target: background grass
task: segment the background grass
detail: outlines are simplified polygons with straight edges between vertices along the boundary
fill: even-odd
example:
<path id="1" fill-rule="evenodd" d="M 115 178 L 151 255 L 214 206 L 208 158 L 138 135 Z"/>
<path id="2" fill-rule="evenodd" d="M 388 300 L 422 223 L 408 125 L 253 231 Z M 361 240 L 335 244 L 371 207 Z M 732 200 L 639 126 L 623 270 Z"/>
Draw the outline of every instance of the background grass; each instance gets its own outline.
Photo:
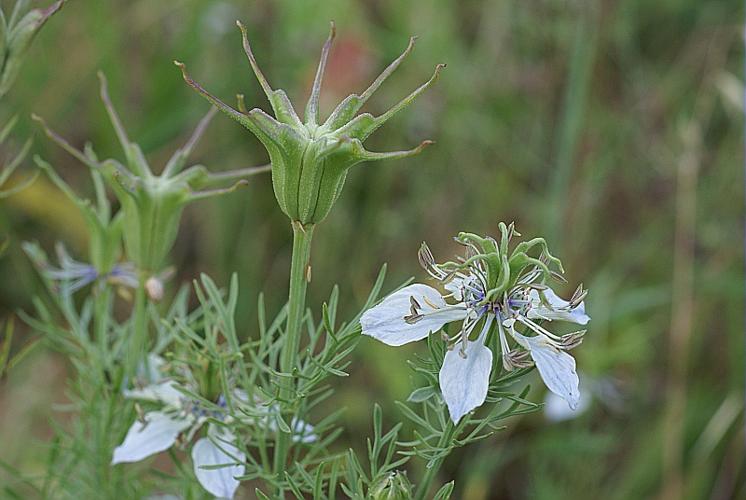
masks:
<path id="1" fill-rule="evenodd" d="M 498 221 L 514 221 L 525 236 L 544 234 L 569 271 L 568 293 L 581 279 L 589 289 L 590 331 L 576 357 L 586 380 L 614 386 L 578 419 L 548 424 L 540 412 L 509 423 L 507 430 L 448 460 L 441 475 L 458 479 L 454 498 L 640 498 L 657 496 L 725 499 L 745 495 L 743 440 L 744 307 L 743 232 L 742 4 L 734 0 L 474 1 L 395 2 L 390 0 L 260 1 L 71 0 L 42 32 L 7 102 L 22 117 L 15 136 L 38 135 L 33 148 L 83 193 L 90 189 L 86 170 L 38 134 L 27 115 L 35 111 L 77 146 L 90 139 L 100 156 L 121 156 L 98 96 L 95 72 L 101 68 L 109 77 L 113 98 L 130 133 L 156 165 L 164 163 L 208 108 L 182 81 L 172 59 L 186 61 L 193 76 L 226 101 L 240 91 L 250 106 L 268 107 L 242 53 L 236 17 L 246 22 L 259 61 L 273 86 L 285 88 L 295 103 L 304 103 L 330 19 L 336 20 L 338 33 L 323 92 L 321 108 L 327 112 L 345 95 L 362 90 L 406 45 L 409 34 L 420 35 L 414 53 L 367 106 L 379 113 L 427 78 L 437 62 L 449 64 L 436 87 L 369 140 L 371 150 L 403 149 L 429 137 L 438 143 L 417 158 L 355 167 L 333 214 L 318 228 L 314 249 L 310 305 L 317 308 L 336 282 L 342 286 L 342 309 L 351 312 L 360 306 L 382 262 L 389 262 L 389 287 L 413 275 L 422 280 L 415 255 L 420 241 L 427 240 L 438 257 L 450 257 L 457 247 L 449 238 L 460 230 L 494 234 Z M 259 177 L 241 192 L 188 209 L 172 260 L 182 282 L 206 271 L 222 284 L 236 270 L 242 283 L 239 323 L 247 335 L 254 335 L 256 294 L 264 290 L 270 312 L 285 301 L 291 236 L 287 221 L 275 204 L 269 177 Z M 0 318 L 28 305 L 39 284 L 19 245 L 23 240 L 38 240 L 48 249 L 60 239 L 83 259 L 86 231 L 74 208 L 42 177 L 33 187 L 0 203 L 0 235 L 10 237 L 9 250 L 0 262 Z M 64 401 L 64 360 L 40 348 L 0 383 L 0 459 L 28 473 L 38 472 L 52 404 Z M 418 347 L 393 349 L 363 338 L 339 394 L 352 446 L 363 446 L 374 400 L 383 404 L 387 421 L 397 419 L 392 400 L 405 398 L 414 385 L 405 362 Z M 260 143 L 232 121 L 218 116 L 192 158 L 217 171 L 266 163 Z M 23 330 L 15 348 L 36 336 Z M 534 400 L 541 400 L 543 388 L 535 383 Z"/>

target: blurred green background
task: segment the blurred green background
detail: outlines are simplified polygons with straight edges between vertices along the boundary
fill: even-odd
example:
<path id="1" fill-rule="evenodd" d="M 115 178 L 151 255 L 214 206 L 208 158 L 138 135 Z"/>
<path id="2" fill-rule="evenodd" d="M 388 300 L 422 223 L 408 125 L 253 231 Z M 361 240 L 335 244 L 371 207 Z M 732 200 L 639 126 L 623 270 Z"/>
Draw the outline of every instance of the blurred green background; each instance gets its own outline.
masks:
<path id="1" fill-rule="evenodd" d="M 545 235 L 568 271 L 567 294 L 581 281 L 589 288 L 588 309 L 593 319 L 585 343 L 575 351 L 586 389 L 595 395 L 590 408 L 573 420 L 552 423 L 540 412 L 508 422 L 508 429 L 474 447 L 452 454 L 440 476 L 458 480 L 454 499 L 745 498 L 743 407 L 744 355 L 742 17 L 742 2 L 682 0 L 558 1 L 481 0 L 400 2 L 389 0 L 262 1 L 150 0 L 72 0 L 43 29 L 7 102 L 22 118 L 14 134 L 18 140 L 36 134 L 34 149 L 83 193 L 91 189 L 86 169 L 44 138 L 28 118 L 35 111 L 78 147 L 91 140 L 100 157 L 122 156 L 98 96 L 97 69 L 108 74 L 113 98 L 132 139 L 140 143 L 154 165 L 163 164 L 207 110 L 206 103 L 185 85 L 172 59 L 184 60 L 195 79 L 228 102 L 241 91 L 249 107 L 269 107 L 243 55 L 235 18 L 247 23 L 256 56 L 273 86 L 286 89 L 295 103 L 305 102 L 329 20 L 336 20 L 338 33 L 321 98 L 326 112 L 348 93 L 359 92 L 406 46 L 408 35 L 420 36 L 413 54 L 367 106 L 378 114 L 429 77 L 436 62 L 449 64 L 436 86 L 367 142 L 372 150 L 405 149 L 429 137 L 438 143 L 416 158 L 354 167 L 337 207 L 315 233 L 310 305 L 317 309 L 336 282 L 342 287 L 341 309 L 351 314 L 360 307 L 381 264 L 389 262 L 388 289 L 411 276 L 424 279 L 415 255 L 420 242 L 427 239 L 437 257 L 448 258 L 458 249 L 450 238 L 460 230 L 495 234 L 498 221 L 514 221 L 525 236 Z M 241 282 L 240 324 L 247 335 L 255 335 L 257 294 L 265 291 L 269 311 L 277 311 L 286 298 L 291 232 L 265 176 L 238 192 L 188 209 L 172 259 L 182 283 L 205 271 L 222 284 L 236 270 Z M 38 239 L 49 251 L 58 239 L 84 260 L 86 231 L 74 207 L 42 177 L 29 189 L 0 203 L 0 235 L 11 243 L 0 263 L 0 319 L 28 306 L 40 284 L 19 243 Z M 39 473 L 53 404 L 64 402 L 65 361 L 39 348 L 0 383 L 0 459 L 30 473 Z M 393 399 L 405 399 L 415 384 L 405 362 L 419 346 L 396 349 L 363 338 L 335 403 L 346 406 L 349 445 L 363 447 L 374 401 L 383 404 L 388 423 L 397 419 Z M 219 115 L 192 157 L 215 171 L 267 162 L 259 142 L 235 123 Z M 22 328 L 14 349 L 36 337 Z M 543 400 L 543 385 L 534 383 L 533 401 Z"/>

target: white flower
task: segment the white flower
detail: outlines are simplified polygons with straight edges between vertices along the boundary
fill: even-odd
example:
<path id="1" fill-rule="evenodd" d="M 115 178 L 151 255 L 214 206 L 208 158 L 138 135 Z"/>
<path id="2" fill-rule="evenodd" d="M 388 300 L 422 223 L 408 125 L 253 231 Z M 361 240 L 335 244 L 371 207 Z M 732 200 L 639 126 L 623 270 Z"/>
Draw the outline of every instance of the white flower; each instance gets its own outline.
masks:
<path id="1" fill-rule="evenodd" d="M 563 321 L 586 325 L 590 319 L 586 313 L 583 301 L 586 292 L 579 286 L 570 301 L 563 300 L 548 287 L 536 281 L 546 275 L 541 271 L 547 267 L 536 259 L 534 266 L 527 266 L 506 292 L 494 293 L 495 280 L 489 278 L 489 268 L 476 245 L 466 243 L 468 255 L 457 264 L 438 265 L 424 243 L 419 252 L 420 263 L 432 278 L 440 282 L 447 293 L 442 294 L 433 287 L 423 284 L 413 284 L 398 290 L 364 313 L 360 321 L 363 333 L 392 346 L 397 346 L 423 339 L 452 322 L 462 323 L 458 333 L 451 337 L 443 336 L 450 344 L 438 376 L 441 392 L 454 424 L 458 423 L 462 417 L 484 403 L 488 392 L 494 353 L 484 344 L 492 326 L 496 325 L 500 343 L 503 367 L 507 370 L 534 364 L 550 391 L 563 398 L 571 408 L 577 407 L 580 397 L 574 358 L 565 351 L 581 343 L 584 330 L 559 337 L 541 327 L 540 321 Z M 515 350 L 510 348 L 506 331 L 522 349 Z M 473 330 L 479 323 L 483 325 L 477 339 L 472 339 Z M 485 239 L 493 249 L 501 248 L 493 239 Z M 510 270 L 507 258 L 502 268 Z M 516 330 L 516 326 L 526 329 L 523 333 Z"/>
<path id="2" fill-rule="evenodd" d="M 179 384 L 172 380 L 165 379 L 163 373 L 164 361 L 159 356 L 149 355 L 147 369 L 139 371 L 148 373 L 151 384 L 143 387 L 125 391 L 125 397 L 160 403 L 163 407 L 159 410 L 147 412 L 131 426 L 123 442 L 114 450 L 112 464 L 136 462 L 168 449 L 175 444 L 180 435 L 185 435 L 188 441 L 210 417 L 225 421 L 226 413 L 203 408 L 198 402 L 192 401 L 178 389 Z M 202 487 L 209 492 L 219 498 L 232 498 L 240 483 L 235 477 L 244 475 L 245 469 L 244 463 L 246 456 L 238 449 L 236 437 L 219 429 L 213 424 L 208 424 L 207 437 L 199 439 L 192 448 L 192 458 L 195 474 Z M 225 403 L 221 395 L 216 405 L 223 407 Z M 204 466 L 225 465 L 225 467 L 205 469 Z"/>
<path id="3" fill-rule="evenodd" d="M 114 450 L 112 464 L 136 462 L 168 449 L 176 443 L 179 436 L 185 436 L 185 441 L 189 441 L 199 430 L 209 418 L 226 422 L 231 418 L 225 411 L 208 408 L 186 396 L 180 388 L 181 384 L 164 376 L 165 360 L 152 354 L 148 356 L 147 366 L 140 366 L 139 377 L 149 380 L 149 384 L 124 391 L 125 397 L 162 404 L 162 409 L 146 412 L 141 419 L 134 421 L 123 442 Z M 228 431 L 214 424 L 208 424 L 206 436 L 196 441 L 192 448 L 191 455 L 196 477 L 204 489 L 218 498 L 232 498 L 239 485 L 237 478 L 245 474 L 245 455 L 239 448 L 237 438 Z M 277 426 L 274 416 L 279 407 L 262 405 L 260 401 L 255 400 L 251 408 L 246 408 L 246 415 L 256 415 L 256 417 L 245 417 L 246 423 L 264 425 L 267 430 L 275 432 Z M 291 423 L 294 434 L 292 438 L 294 442 L 311 443 L 318 439 L 313 426 L 299 419 L 293 419 Z M 249 405 L 249 396 L 237 388 L 232 393 L 236 405 Z M 190 372 L 184 371 L 181 375 L 187 382 L 187 388 L 195 393 L 196 385 Z M 225 397 L 220 396 L 216 404 L 221 409 L 226 407 Z"/>

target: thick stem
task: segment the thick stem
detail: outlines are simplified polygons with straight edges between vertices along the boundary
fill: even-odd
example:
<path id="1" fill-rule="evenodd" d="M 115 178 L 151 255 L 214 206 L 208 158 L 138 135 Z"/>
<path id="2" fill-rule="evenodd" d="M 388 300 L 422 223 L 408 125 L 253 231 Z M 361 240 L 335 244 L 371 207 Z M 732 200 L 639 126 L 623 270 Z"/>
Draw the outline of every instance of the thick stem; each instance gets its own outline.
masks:
<path id="1" fill-rule="evenodd" d="M 279 379 L 280 389 L 279 400 L 283 415 L 288 409 L 288 402 L 292 399 L 295 385 L 294 370 L 300 343 L 302 320 L 305 308 L 305 300 L 307 285 L 310 278 L 310 251 L 314 225 L 304 225 L 297 221 L 292 221 L 293 245 L 289 287 L 288 312 L 284 342 L 280 356 L 280 370 L 284 376 Z M 275 445 L 274 464 L 274 471 L 279 483 L 283 481 L 282 475 L 286 465 L 287 458 L 292 441 L 290 433 L 283 432 L 278 429 Z"/>
<path id="2" fill-rule="evenodd" d="M 441 457 L 434 462 L 426 471 L 425 475 L 419 484 L 414 499 L 417 500 L 422 500 L 426 499 L 432 483 L 436 477 L 445 457 Z M 449 419 L 447 427 L 441 436 L 438 443 L 438 448 L 443 448 L 447 446 L 451 443 L 455 429 L 455 428 Z"/>

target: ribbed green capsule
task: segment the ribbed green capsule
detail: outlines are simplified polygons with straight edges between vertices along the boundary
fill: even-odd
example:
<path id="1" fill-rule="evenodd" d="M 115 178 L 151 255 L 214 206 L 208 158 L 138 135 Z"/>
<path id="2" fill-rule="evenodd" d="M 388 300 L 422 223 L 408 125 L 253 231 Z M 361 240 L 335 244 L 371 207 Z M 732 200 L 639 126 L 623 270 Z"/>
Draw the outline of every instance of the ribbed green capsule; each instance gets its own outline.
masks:
<path id="1" fill-rule="evenodd" d="M 382 72 L 364 93 L 351 95 L 342 101 L 322 124 L 319 118 L 319 97 L 324 73 L 336 28 L 332 22 L 329 36 L 323 47 L 320 61 L 302 121 L 282 89 L 273 89 L 261 71 L 252 52 L 245 27 L 237 21 L 242 34 L 243 47 L 253 71 L 270 103 L 274 117 L 257 108 L 247 111 L 240 100 L 236 110 L 211 94 L 189 76 L 183 63 L 175 62 L 181 69 L 185 81 L 212 104 L 252 132 L 262 143 L 268 152 L 271 162 L 273 188 L 280 208 L 291 220 L 306 225 L 318 223 L 325 218 L 340 195 L 349 169 L 354 165 L 366 161 L 404 158 L 418 154 L 433 141 L 425 141 L 411 150 L 380 153 L 367 151 L 362 144 L 371 134 L 408 105 L 436 81 L 443 65 L 438 65 L 430 79 L 385 113 L 375 117 L 368 113 L 358 114 L 361 108 L 386 79 L 393 73 L 412 49 L 415 39 L 411 38 L 406 50 Z"/>

